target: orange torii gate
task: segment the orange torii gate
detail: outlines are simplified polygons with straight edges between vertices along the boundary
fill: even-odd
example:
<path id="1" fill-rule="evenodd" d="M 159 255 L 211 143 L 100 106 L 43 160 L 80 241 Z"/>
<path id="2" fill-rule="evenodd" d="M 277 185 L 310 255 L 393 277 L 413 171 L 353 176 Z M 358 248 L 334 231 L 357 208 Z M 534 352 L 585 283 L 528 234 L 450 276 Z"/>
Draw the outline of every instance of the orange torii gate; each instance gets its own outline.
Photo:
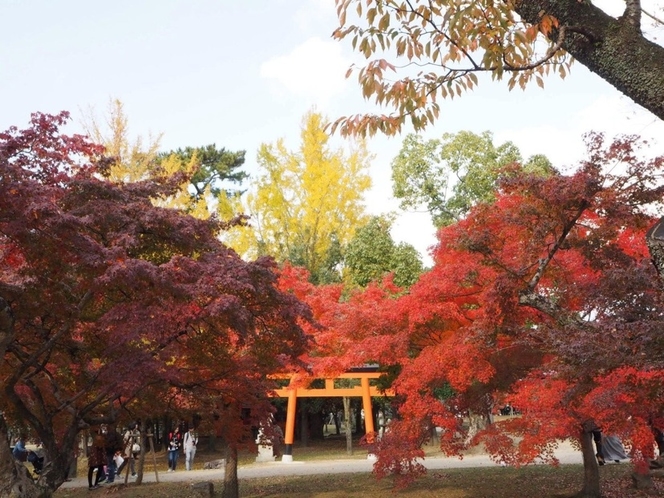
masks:
<path id="1" fill-rule="evenodd" d="M 374 386 L 370 385 L 370 379 L 379 378 L 382 374 L 376 371 L 369 371 L 358 369 L 358 371 L 353 371 L 338 375 L 334 378 L 325 378 L 325 388 L 308 388 L 286 387 L 274 390 L 277 396 L 288 399 L 286 424 L 284 438 L 285 449 L 282 458 L 282 462 L 293 462 L 292 454 L 296 413 L 296 401 L 298 397 L 361 397 L 364 411 L 365 431 L 368 435 L 375 432 L 371 402 L 371 397 L 382 396 L 392 396 L 393 392 L 389 390 L 381 392 Z M 334 387 L 334 381 L 338 379 L 359 379 L 361 385 L 352 387 Z M 296 376 L 292 376 L 289 380 L 291 384 Z M 318 379 L 312 377 L 312 381 Z"/>

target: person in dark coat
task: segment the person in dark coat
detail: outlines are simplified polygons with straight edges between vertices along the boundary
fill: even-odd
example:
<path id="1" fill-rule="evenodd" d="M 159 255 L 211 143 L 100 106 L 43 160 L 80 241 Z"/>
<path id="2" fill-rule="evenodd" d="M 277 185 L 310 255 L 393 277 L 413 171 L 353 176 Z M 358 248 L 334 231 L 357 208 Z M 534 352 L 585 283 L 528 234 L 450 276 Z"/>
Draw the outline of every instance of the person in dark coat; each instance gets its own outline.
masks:
<path id="1" fill-rule="evenodd" d="M 117 431 L 114 426 L 110 425 L 105 432 L 105 453 L 107 472 L 107 483 L 113 483 L 117 472 L 118 471 L 115 459 L 116 453 L 122 451 L 123 447 L 123 438 Z"/>
<path id="2" fill-rule="evenodd" d="M 23 435 L 20 435 L 17 439 L 13 448 L 12 453 L 15 459 L 19 461 L 23 462 L 27 461 L 28 451 L 25 447 L 25 439 Z"/>
<path id="3" fill-rule="evenodd" d="M 93 443 L 89 451 L 88 458 L 88 479 L 89 489 L 97 489 L 104 473 L 103 469 L 105 462 L 105 439 L 102 433 L 97 433 L 94 438 Z M 96 475 L 94 485 L 92 479 L 96 468 Z"/>

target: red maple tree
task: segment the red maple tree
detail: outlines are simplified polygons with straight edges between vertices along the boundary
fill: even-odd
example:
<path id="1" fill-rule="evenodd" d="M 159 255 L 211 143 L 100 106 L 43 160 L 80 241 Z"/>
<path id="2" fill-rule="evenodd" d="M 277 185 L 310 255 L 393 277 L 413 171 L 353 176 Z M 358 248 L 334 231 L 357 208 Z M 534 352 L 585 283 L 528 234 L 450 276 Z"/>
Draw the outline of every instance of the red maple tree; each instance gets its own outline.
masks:
<path id="1" fill-rule="evenodd" d="M 586 480 L 580 496 L 599 496 L 599 479 L 590 430 L 599 425 L 606 432 L 619 434 L 630 447 L 635 462 L 641 467 L 652 454 L 653 442 L 650 424 L 661 419 L 661 383 L 664 364 L 664 346 L 659 332 L 663 323 L 661 285 L 645 244 L 645 232 L 656 221 L 652 214 L 664 191 L 661 180 L 664 158 L 639 159 L 639 141 L 634 137 L 621 137 L 607 143 L 601 135 L 588 135 L 588 157 L 574 173 L 542 177 L 506 169 L 495 204 L 480 205 L 464 220 L 440 231 L 432 268 L 404 295 L 376 285 L 331 308 L 328 332 L 323 334 L 326 357 L 321 363 L 339 367 L 370 362 L 396 366 L 392 387 L 396 393 L 397 414 L 384 438 L 377 445 L 376 475 L 396 475 L 401 485 L 425 470 L 416 460 L 424 456 L 421 445 L 431 437 L 431 426 L 442 427 L 441 447 L 447 454 L 460 454 L 468 445 L 484 443 L 495 459 L 520 466 L 539 456 L 554 462 L 553 450 L 562 439 L 575 438 L 583 450 Z M 522 411 L 522 416 L 507 423 L 471 426 L 461 420 L 488 419 L 498 400 L 510 401 Z"/>
<path id="2" fill-rule="evenodd" d="M 173 193 L 182 179 L 157 178 L 130 184 L 117 184 L 104 180 L 111 160 L 103 156 L 103 150 L 80 136 L 69 136 L 59 133 L 69 115 L 34 114 L 29 129 L 11 128 L 0 135 L 0 389 L 0 408 L 8 422 L 26 425 L 43 444 L 50 464 L 38 478 L 41 489 L 54 490 L 64 481 L 80 429 L 116 418 L 122 404 L 138 398 L 155 399 L 155 392 L 206 392 L 236 406 L 261 404 L 265 408 L 266 374 L 283 368 L 303 352 L 307 341 L 299 322 L 308 317 L 308 309 L 292 295 L 278 291 L 276 267 L 270 258 L 246 262 L 216 238 L 228 224 L 213 220 L 199 220 L 175 210 L 155 207 L 150 200 Z M 0 494 L 16 480 L 12 458 L 2 459 Z M 229 419 L 226 435 L 233 445 L 243 436 L 242 421 Z M 8 455 L 8 445 L 1 445 L 3 454 Z"/>

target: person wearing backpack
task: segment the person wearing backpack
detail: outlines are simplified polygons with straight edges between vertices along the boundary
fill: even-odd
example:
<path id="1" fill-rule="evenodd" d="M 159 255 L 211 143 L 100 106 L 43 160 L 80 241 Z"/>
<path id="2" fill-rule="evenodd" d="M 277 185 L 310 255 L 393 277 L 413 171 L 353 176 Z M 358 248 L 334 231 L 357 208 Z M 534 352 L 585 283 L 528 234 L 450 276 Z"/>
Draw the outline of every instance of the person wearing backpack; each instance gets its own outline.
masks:
<path id="1" fill-rule="evenodd" d="M 184 436 L 183 444 L 185 456 L 185 460 L 186 470 L 188 471 L 193 469 L 193 461 L 196 453 L 196 449 L 198 442 L 198 435 L 191 426 Z"/>

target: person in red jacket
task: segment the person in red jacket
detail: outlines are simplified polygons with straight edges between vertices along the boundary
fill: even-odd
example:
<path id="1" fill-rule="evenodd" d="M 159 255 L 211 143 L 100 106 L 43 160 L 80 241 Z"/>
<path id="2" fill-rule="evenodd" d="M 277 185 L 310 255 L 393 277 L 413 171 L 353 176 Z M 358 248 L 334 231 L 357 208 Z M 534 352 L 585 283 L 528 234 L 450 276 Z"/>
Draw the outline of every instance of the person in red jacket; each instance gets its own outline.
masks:
<path id="1" fill-rule="evenodd" d="M 182 444 L 182 437 L 178 427 L 176 427 L 173 431 L 169 433 L 168 438 L 167 446 L 168 450 L 168 466 L 169 464 L 168 472 L 174 472 L 176 469 L 180 448 Z"/>

